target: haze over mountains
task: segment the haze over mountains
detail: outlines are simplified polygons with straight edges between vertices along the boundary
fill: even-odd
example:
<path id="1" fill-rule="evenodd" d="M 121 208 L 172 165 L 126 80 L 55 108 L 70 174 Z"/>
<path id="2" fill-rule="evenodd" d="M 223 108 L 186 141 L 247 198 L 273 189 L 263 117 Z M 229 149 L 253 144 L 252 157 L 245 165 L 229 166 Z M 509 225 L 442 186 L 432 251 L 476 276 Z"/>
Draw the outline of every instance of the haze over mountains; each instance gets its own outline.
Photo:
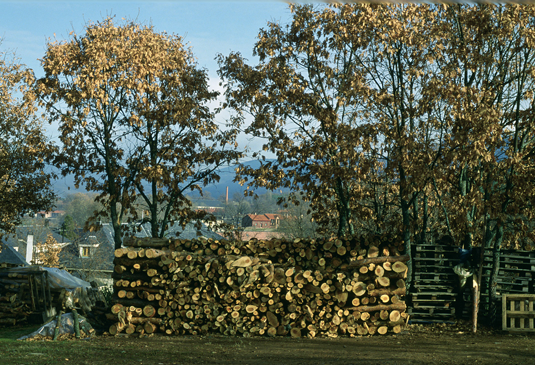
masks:
<path id="1" fill-rule="evenodd" d="M 229 190 L 229 198 L 232 198 L 234 193 L 242 193 L 246 188 L 245 186 L 241 186 L 236 182 L 233 181 L 235 177 L 235 170 L 236 166 L 226 166 L 219 169 L 219 173 L 220 179 L 219 183 L 206 186 L 202 191 L 209 193 L 212 198 L 216 199 L 223 195 L 225 195 L 227 186 Z M 69 175 L 65 177 L 60 176 L 55 180 L 53 182 L 53 187 L 58 196 L 62 197 L 79 192 L 85 193 L 88 191 L 82 186 L 76 189 L 73 176 Z M 260 166 L 260 161 L 256 160 L 250 160 L 252 161 L 243 162 L 244 165 L 256 168 Z M 257 189 L 257 194 L 262 194 L 266 192 L 266 189 Z M 50 170 L 58 173 L 57 169 L 51 166 L 50 165 Z"/>

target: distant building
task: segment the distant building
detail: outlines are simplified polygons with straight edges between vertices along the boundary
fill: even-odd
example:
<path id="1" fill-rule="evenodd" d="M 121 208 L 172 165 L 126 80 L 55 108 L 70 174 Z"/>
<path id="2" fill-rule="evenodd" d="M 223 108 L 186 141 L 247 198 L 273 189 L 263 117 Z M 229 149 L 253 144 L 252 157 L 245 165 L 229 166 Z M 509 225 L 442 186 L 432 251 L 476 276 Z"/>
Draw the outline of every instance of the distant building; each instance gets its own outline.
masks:
<path id="1" fill-rule="evenodd" d="M 32 236 L 33 244 L 32 253 L 33 259 L 29 260 L 39 263 L 36 259 L 39 250 L 36 245 L 39 242 L 45 242 L 48 234 L 52 234 L 61 249 L 59 253 L 59 265 L 76 276 L 88 281 L 95 281 L 101 285 L 112 285 L 111 274 L 115 268 L 113 263 L 115 247 L 113 227 L 108 223 L 103 223 L 100 230 L 93 232 L 85 232 L 81 229 L 77 231 L 78 238 L 71 241 L 60 235 L 57 230 L 46 226 L 39 226 L 17 227 L 15 234 L 11 235 L 6 235 L 0 243 L 2 247 L 0 254 L 0 266 L 13 266 L 28 265 L 25 258 L 29 240 L 28 237 Z M 178 224 L 171 226 L 167 233 L 168 237 L 179 237 L 183 239 L 194 239 L 199 237 L 193 224 L 187 224 L 184 229 Z M 138 226 L 134 236 L 141 237 L 150 237 L 150 224 L 146 223 Z M 225 238 L 203 225 L 200 231 L 200 235 L 207 238 L 220 239 Z"/>
<path id="2" fill-rule="evenodd" d="M 79 232 L 79 238 L 75 240 L 62 250 L 60 254 L 60 265 L 64 267 L 74 275 L 88 281 L 94 281 L 101 285 L 112 285 L 111 273 L 113 272 L 114 246 L 112 226 L 104 224 L 98 232 Z"/>
<path id="3" fill-rule="evenodd" d="M 5 267 L 28 266 L 28 264 L 23 256 L 19 253 L 10 245 L 4 242 L 0 242 L 0 268 Z"/>
<path id="4" fill-rule="evenodd" d="M 203 211 L 210 214 L 216 214 L 221 213 L 225 210 L 224 209 L 223 207 L 215 206 L 197 206 L 196 209 L 198 211 Z"/>
<path id="5" fill-rule="evenodd" d="M 280 221 L 280 216 L 277 214 L 265 214 L 265 216 L 269 218 L 270 222 L 272 227 L 277 228 L 279 227 Z"/>
<path id="6" fill-rule="evenodd" d="M 275 214 L 259 214 L 261 215 L 253 214 L 247 214 L 242 220 L 242 227 L 265 228 L 278 228 L 280 221 L 279 215 Z"/>
<path id="7" fill-rule="evenodd" d="M 79 252 L 80 258 L 84 259 L 85 258 L 89 258 L 93 257 L 95 252 L 100 245 L 100 243 L 95 235 L 91 235 L 87 236 L 87 234 L 82 241 L 81 239 L 79 243 L 78 241 Z"/>
<path id="8" fill-rule="evenodd" d="M 40 251 L 38 245 L 40 243 L 44 243 L 47 239 L 47 237 L 50 233 L 57 243 L 58 247 L 62 248 L 68 245 L 71 242 L 61 235 L 57 230 L 45 225 L 40 226 L 38 225 L 33 225 L 29 226 L 22 226 L 16 227 L 15 232 L 11 234 L 6 234 L 1 241 L 6 245 L 11 247 L 15 251 L 25 258 L 28 263 L 38 263 L 37 257 Z"/>
<path id="9" fill-rule="evenodd" d="M 49 219 L 50 218 L 58 218 L 64 215 L 65 215 L 65 211 L 58 210 L 50 212 L 42 211 L 37 212 L 36 216 L 40 216 L 43 218 Z"/>

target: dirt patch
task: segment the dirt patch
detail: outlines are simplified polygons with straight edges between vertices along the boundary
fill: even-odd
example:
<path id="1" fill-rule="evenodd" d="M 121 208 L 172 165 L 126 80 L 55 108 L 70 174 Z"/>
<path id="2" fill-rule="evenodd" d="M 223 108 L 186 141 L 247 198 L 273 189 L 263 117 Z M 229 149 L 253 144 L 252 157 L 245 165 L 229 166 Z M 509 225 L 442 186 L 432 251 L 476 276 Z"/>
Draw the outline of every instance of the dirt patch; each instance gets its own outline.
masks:
<path id="1" fill-rule="evenodd" d="M 77 364 L 196 364 L 304 364 L 376 364 L 380 365 L 399 364 L 531 364 L 535 355 L 535 335 L 515 335 L 482 329 L 475 335 L 471 334 L 469 324 L 455 325 L 414 325 L 410 330 L 398 335 L 327 339 L 323 338 L 309 339 L 275 338 L 249 338 L 214 336 L 182 337 L 154 336 L 150 337 L 98 336 L 90 340 L 55 342 L 42 342 L 0 341 L 0 351 L 3 355 L 1 364 L 49 364 L 54 363 Z"/>

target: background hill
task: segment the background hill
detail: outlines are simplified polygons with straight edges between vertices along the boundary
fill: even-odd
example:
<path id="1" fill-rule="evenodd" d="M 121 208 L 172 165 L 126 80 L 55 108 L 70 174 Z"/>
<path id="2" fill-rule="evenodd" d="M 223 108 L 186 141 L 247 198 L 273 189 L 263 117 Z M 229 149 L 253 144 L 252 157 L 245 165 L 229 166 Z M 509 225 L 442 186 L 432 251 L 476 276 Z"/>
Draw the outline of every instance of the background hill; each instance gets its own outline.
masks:
<path id="1" fill-rule="evenodd" d="M 235 165 L 220 168 L 219 171 L 220 179 L 219 183 L 210 185 L 209 185 L 203 189 L 208 195 L 214 199 L 217 199 L 226 194 L 226 188 L 229 187 L 229 196 L 230 200 L 235 193 L 243 193 L 245 187 L 240 186 L 238 183 L 233 181 L 235 177 Z M 86 193 L 88 191 L 82 186 L 76 189 L 72 174 L 64 177 L 60 176 L 53 181 L 53 187 L 56 193 L 61 197 L 65 197 L 70 194 L 78 192 Z M 260 161 L 256 160 L 252 160 L 242 163 L 246 166 L 249 166 L 255 168 L 260 166 Z M 59 175 L 58 170 L 52 166 L 49 166 L 49 171 L 52 171 Z M 263 194 L 268 190 L 264 189 L 257 189 L 257 194 Z"/>

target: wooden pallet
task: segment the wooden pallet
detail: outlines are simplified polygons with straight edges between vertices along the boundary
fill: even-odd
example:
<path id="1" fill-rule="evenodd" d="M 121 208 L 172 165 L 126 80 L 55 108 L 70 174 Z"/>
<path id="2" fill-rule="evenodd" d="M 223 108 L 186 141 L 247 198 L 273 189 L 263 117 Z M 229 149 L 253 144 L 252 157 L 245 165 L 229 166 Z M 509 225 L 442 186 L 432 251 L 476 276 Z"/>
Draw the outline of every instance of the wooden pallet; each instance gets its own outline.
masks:
<path id="1" fill-rule="evenodd" d="M 441 253 L 452 254 L 457 254 L 457 252 L 458 248 L 453 246 L 445 245 L 431 244 L 427 244 L 429 245 L 416 245 L 415 247 L 415 251 L 418 252 Z"/>
<path id="2" fill-rule="evenodd" d="M 529 270 L 535 268 L 535 252 L 517 251 L 519 252 L 502 252 L 500 259 L 500 268 L 512 268 L 525 269 Z M 484 257 L 484 264 L 490 266 L 493 260 L 492 257 L 492 253 L 487 251 Z"/>
<path id="3" fill-rule="evenodd" d="M 535 264 L 535 251 L 502 251 L 500 261 L 503 262 L 514 262 L 531 263 Z M 492 252 L 486 251 L 485 254 L 485 259 L 492 259 Z"/>
<path id="4" fill-rule="evenodd" d="M 420 292 L 418 293 L 413 293 L 412 296 L 412 301 L 428 301 L 426 302 L 433 301 L 439 302 L 448 301 L 454 301 L 456 297 L 459 294 L 452 292 Z"/>
<path id="5" fill-rule="evenodd" d="M 410 295 L 410 307 L 408 309 L 412 319 L 431 320 L 445 320 L 455 317 L 455 310 L 454 306 L 457 295 L 456 290 L 458 283 L 458 276 L 453 272 L 453 268 L 459 261 L 458 252 L 456 247 L 444 245 L 422 245 L 414 247 L 413 256 L 414 281 Z"/>
<path id="6" fill-rule="evenodd" d="M 415 263 L 424 263 L 432 265 L 441 265 L 446 264 L 447 266 L 451 266 L 451 262 L 457 264 L 459 259 L 455 259 L 446 257 L 428 257 L 418 256 L 418 254 L 417 253 L 413 259 Z"/>
<path id="7" fill-rule="evenodd" d="M 456 247 L 441 245 L 422 245 L 413 247 L 413 259 L 414 279 L 411 292 L 411 315 L 415 318 L 442 318 L 453 315 L 445 305 L 457 308 L 458 314 L 462 313 L 467 317 L 471 304 L 471 292 L 467 291 L 462 294 L 462 298 L 456 295 L 458 288 L 458 277 L 453 271 L 453 267 L 459 263 L 459 257 Z M 501 255 L 497 286 L 498 295 L 513 294 L 525 295 L 535 293 L 535 252 L 521 251 L 503 251 Z M 484 257 L 483 280 L 488 281 L 488 272 L 492 266 L 492 252 L 486 251 Z M 481 305 L 488 305 L 488 294 L 484 292 L 481 295 Z M 463 299 L 463 305 L 457 303 L 458 299 Z M 521 324 L 516 323 L 516 328 Z M 517 323 L 520 319 L 514 319 Z"/>
<path id="8" fill-rule="evenodd" d="M 450 293 L 455 292 L 455 287 L 452 285 L 447 285 L 432 283 L 415 283 L 413 286 L 414 294 L 421 293 L 426 293 L 439 291 L 442 293 Z"/>
<path id="9" fill-rule="evenodd" d="M 502 330 L 514 332 L 535 332 L 535 325 L 534 321 L 535 317 L 535 311 L 534 306 L 535 298 L 535 294 L 502 294 Z"/>
<path id="10" fill-rule="evenodd" d="M 444 308 L 445 307 L 425 306 L 420 307 L 416 307 L 408 308 L 408 313 L 414 318 L 427 318 L 431 317 L 442 318 L 447 317 L 445 318 L 450 318 L 455 316 L 455 308 L 448 307 Z"/>
<path id="11" fill-rule="evenodd" d="M 458 280 L 458 276 L 451 270 L 447 272 L 426 272 L 418 271 L 414 273 L 414 282 L 435 282 L 443 285 L 444 282 L 455 282 Z"/>

